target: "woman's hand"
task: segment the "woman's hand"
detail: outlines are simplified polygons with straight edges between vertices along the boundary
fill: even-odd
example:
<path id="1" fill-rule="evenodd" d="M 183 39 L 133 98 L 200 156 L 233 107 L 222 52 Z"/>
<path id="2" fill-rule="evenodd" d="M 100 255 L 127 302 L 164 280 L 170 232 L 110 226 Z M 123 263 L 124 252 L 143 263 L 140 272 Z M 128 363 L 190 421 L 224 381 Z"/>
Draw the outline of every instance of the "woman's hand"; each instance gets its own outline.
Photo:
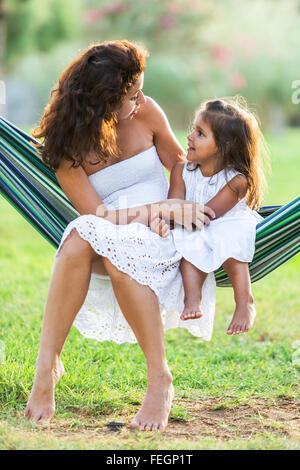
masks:
<path id="1" fill-rule="evenodd" d="M 163 219 L 172 226 L 172 222 L 182 226 L 188 231 L 192 231 L 194 227 L 200 231 L 204 225 L 209 225 L 211 219 L 215 219 L 215 213 L 211 208 L 198 203 L 193 202 L 180 199 L 170 199 L 165 201 L 151 205 L 151 213 L 149 216 L 149 220 L 153 219 L 153 214 L 157 213 L 159 217 Z"/>
<path id="2" fill-rule="evenodd" d="M 204 206 L 201 204 L 181 199 L 169 199 L 167 200 L 127 209 L 112 210 L 108 210 L 104 204 L 97 206 L 96 215 L 110 221 L 114 224 L 121 225 L 126 225 L 132 223 L 141 223 L 150 226 L 150 221 L 153 220 L 154 214 L 161 219 L 163 219 L 172 228 L 177 224 L 184 227 L 186 230 L 191 231 L 195 228 L 201 230 L 204 225 L 209 225 L 211 219 L 215 219 L 215 213 L 210 207 Z"/>
<path id="3" fill-rule="evenodd" d="M 149 225 L 151 230 L 159 235 L 164 238 L 168 237 L 170 234 L 170 228 L 171 228 L 167 222 L 159 217 L 158 218 L 158 214 L 154 213 L 153 216 L 150 216 Z"/>

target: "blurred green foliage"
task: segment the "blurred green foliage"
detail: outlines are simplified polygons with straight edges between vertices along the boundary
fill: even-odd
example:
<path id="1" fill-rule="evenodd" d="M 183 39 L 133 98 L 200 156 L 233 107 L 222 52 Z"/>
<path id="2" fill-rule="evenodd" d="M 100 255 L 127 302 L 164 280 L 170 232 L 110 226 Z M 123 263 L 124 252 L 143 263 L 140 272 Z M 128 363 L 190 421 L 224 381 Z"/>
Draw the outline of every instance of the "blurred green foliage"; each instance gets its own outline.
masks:
<path id="1" fill-rule="evenodd" d="M 263 123 L 273 129 L 285 123 L 300 122 L 300 107 L 292 103 L 292 82 L 300 78 L 300 36 L 299 32 L 300 0 L 216 0 L 212 2 L 208 0 L 113 0 L 44 0 L 42 6 L 38 0 L 4 0 L 6 5 L 7 36 L 8 40 L 6 62 L 14 64 L 14 73 L 33 83 L 39 95 L 43 96 L 41 108 L 46 104 L 50 90 L 61 72 L 74 57 L 78 49 L 84 49 L 91 44 L 106 40 L 127 39 L 143 43 L 150 51 L 145 79 L 145 93 L 156 99 L 166 112 L 175 128 L 186 128 L 200 102 L 210 98 L 240 94 L 248 100 L 252 109 L 256 110 Z M 51 53 L 47 55 L 36 51 L 48 52 L 51 48 Z M 21 64 L 19 59 L 26 54 Z"/>
<path id="2" fill-rule="evenodd" d="M 4 54 L 5 66 L 11 66 L 24 55 L 37 50 L 45 52 L 49 52 L 54 45 L 64 40 L 72 38 L 80 29 L 80 0 L 43 0 L 42 3 L 38 0 L 4 0 L 4 16 L 6 35 L 6 42 Z"/>

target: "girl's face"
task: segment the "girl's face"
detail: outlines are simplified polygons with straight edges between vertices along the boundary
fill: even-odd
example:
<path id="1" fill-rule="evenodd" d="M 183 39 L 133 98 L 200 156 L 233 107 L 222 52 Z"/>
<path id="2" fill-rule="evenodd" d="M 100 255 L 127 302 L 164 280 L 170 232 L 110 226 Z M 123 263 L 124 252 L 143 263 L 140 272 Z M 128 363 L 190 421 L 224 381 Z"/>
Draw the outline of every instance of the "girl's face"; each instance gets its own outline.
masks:
<path id="1" fill-rule="evenodd" d="M 209 124 L 202 119 L 201 112 L 196 118 L 194 124 L 192 133 L 187 136 L 188 141 L 187 160 L 190 162 L 194 162 L 202 165 L 200 166 L 213 167 L 218 150 L 214 138 L 213 133 L 211 129 Z"/>
<path id="2" fill-rule="evenodd" d="M 125 96 L 122 105 L 117 114 L 118 121 L 125 120 L 130 120 L 136 115 L 138 111 L 140 106 L 146 102 L 145 98 L 142 91 L 144 80 L 144 72 L 138 78 L 135 83 Z"/>

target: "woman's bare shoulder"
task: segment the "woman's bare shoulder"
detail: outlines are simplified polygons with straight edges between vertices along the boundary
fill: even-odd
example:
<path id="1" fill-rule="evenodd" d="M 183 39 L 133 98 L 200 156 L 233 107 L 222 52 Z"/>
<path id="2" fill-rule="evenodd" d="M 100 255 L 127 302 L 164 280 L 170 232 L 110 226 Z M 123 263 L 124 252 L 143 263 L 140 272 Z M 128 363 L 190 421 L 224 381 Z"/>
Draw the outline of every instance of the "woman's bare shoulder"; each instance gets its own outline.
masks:
<path id="1" fill-rule="evenodd" d="M 145 96 L 146 102 L 141 106 L 140 111 L 139 113 L 141 118 L 151 125 L 151 127 L 158 128 L 163 124 L 164 126 L 167 122 L 167 118 L 164 112 L 157 102 L 152 98 L 148 96 Z"/>

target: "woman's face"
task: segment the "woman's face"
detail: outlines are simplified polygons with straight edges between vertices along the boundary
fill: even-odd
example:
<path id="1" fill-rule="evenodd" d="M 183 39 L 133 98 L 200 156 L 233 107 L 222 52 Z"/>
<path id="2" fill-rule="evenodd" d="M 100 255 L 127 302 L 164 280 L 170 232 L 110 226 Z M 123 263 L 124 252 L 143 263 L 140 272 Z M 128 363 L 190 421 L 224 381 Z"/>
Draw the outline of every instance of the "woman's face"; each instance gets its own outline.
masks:
<path id="1" fill-rule="evenodd" d="M 209 124 L 203 120 L 200 113 L 196 118 L 193 128 L 192 133 L 187 136 L 188 141 L 188 145 L 187 160 L 191 162 L 195 162 L 204 165 L 211 163 L 215 160 L 216 155 L 218 151 L 215 141 L 214 136 Z"/>
<path id="2" fill-rule="evenodd" d="M 118 121 L 125 120 L 131 120 L 137 113 L 140 106 L 146 102 L 145 98 L 142 91 L 144 80 L 144 72 L 138 78 L 135 83 L 130 89 L 123 99 L 122 105 L 117 114 Z"/>

